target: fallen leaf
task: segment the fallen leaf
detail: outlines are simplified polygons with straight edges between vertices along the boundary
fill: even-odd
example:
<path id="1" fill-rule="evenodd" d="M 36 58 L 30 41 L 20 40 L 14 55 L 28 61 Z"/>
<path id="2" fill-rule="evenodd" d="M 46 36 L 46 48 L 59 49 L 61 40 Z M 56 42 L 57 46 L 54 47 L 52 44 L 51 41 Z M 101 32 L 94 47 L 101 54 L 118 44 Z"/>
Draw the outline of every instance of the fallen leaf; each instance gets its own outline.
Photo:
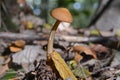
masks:
<path id="1" fill-rule="evenodd" d="M 80 45 L 76 45 L 78 46 L 73 46 L 73 50 L 77 52 L 84 52 L 85 54 L 93 56 L 94 59 L 97 59 L 97 57 L 95 53 L 95 52 L 92 51 L 89 47 Z"/>
<path id="2" fill-rule="evenodd" d="M 79 55 L 76 51 L 74 59 L 77 63 L 81 62 L 79 61 L 83 59 L 83 56 Z"/>
<path id="3" fill-rule="evenodd" d="M 12 55 L 12 61 L 17 64 L 22 65 L 22 66 L 26 72 L 31 71 L 29 70 L 33 70 L 34 66 L 34 64 L 33 66 L 34 61 L 39 61 L 43 59 L 45 60 L 46 59 L 46 55 L 44 51 L 44 50 L 41 49 L 41 46 L 33 45 L 35 46 L 31 45 L 26 45 L 22 51 L 16 52 L 16 53 Z"/>
<path id="4" fill-rule="evenodd" d="M 109 49 L 106 47 L 100 44 L 96 44 L 95 46 L 94 44 L 90 46 L 92 50 L 96 51 L 97 52 L 108 52 Z"/>
<path id="5" fill-rule="evenodd" d="M 72 68 L 76 67 L 78 64 L 75 60 L 71 60 L 69 63 L 69 67 Z"/>
<path id="6" fill-rule="evenodd" d="M 83 68 L 78 67 L 74 69 L 73 72 L 74 74 L 80 78 L 85 78 L 84 75 L 87 77 L 88 77 L 92 74 L 88 71 L 90 70 L 87 70 L 87 69 L 83 67 Z M 83 72 L 84 70 L 84 74 Z"/>
<path id="7" fill-rule="evenodd" d="M 65 62 L 57 52 L 54 52 L 50 54 L 50 57 L 54 63 L 56 68 L 58 71 L 60 75 L 63 79 L 64 80 L 71 78 L 69 79 L 73 80 L 77 80 L 75 76 L 74 76 L 72 72 L 69 68 Z"/>
<path id="8" fill-rule="evenodd" d="M 111 49 L 104 46 L 100 44 L 93 44 L 95 45 L 91 45 L 90 47 L 92 50 L 92 51 L 96 52 L 97 57 L 99 60 L 108 58 L 109 56 L 110 58 L 110 54 L 112 57 L 112 50 Z"/>

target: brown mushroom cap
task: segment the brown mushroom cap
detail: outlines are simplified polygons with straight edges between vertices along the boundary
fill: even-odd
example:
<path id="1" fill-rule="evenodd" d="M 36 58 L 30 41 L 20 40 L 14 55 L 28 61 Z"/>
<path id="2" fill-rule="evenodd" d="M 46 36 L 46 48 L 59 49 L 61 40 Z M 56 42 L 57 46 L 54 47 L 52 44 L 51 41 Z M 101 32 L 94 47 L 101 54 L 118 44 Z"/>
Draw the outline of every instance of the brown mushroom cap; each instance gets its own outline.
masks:
<path id="1" fill-rule="evenodd" d="M 25 45 L 25 41 L 23 40 L 18 40 L 13 43 L 18 47 L 23 48 Z"/>
<path id="2" fill-rule="evenodd" d="M 68 9 L 64 8 L 56 8 L 54 9 L 50 12 L 50 13 L 52 17 L 60 21 L 65 22 L 71 23 L 72 21 L 72 16 L 70 12 L 69 13 Z"/>
<path id="3" fill-rule="evenodd" d="M 10 46 L 10 51 L 12 52 L 16 52 L 14 53 L 21 51 L 22 49 L 23 48 L 13 47 L 15 46 Z"/>

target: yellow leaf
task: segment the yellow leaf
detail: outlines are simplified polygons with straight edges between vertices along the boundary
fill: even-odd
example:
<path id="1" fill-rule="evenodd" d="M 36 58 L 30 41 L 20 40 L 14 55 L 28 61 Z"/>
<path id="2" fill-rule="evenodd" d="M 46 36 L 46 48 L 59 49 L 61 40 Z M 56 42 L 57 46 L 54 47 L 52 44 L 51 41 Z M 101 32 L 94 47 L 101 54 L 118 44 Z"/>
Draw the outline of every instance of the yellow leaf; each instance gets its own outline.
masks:
<path id="1" fill-rule="evenodd" d="M 30 21 L 28 21 L 27 24 L 27 29 L 32 29 L 34 27 L 32 22 Z"/>
<path id="2" fill-rule="evenodd" d="M 90 33 L 92 35 L 99 35 L 99 31 L 97 30 L 91 30 Z"/>
<path id="3" fill-rule="evenodd" d="M 50 56 L 54 63 L 56 68 L 60 75 L 63 79 L 64 80 L 71 78 L 69 79 L 73 80 L 77 80 L 75 76 L 74 76 L 72 72 L 69 68 L 65 62 L 57 52 L 54 52 L 50 54 Z"/>

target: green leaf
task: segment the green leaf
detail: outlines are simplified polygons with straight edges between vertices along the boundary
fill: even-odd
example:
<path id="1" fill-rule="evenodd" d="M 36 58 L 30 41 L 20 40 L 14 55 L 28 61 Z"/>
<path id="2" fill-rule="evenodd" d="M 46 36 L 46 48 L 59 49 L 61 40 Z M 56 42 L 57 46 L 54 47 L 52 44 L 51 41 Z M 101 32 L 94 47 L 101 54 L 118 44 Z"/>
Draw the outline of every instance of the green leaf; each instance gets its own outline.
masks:
<path id="1" fill-rule="evenodd" d="M 11 69 L 10 70 L 6 72 L 5 76 L 1 79 L 0 80 L 6 80 L 16 77 L 16 71 L 15 71 Z"/>

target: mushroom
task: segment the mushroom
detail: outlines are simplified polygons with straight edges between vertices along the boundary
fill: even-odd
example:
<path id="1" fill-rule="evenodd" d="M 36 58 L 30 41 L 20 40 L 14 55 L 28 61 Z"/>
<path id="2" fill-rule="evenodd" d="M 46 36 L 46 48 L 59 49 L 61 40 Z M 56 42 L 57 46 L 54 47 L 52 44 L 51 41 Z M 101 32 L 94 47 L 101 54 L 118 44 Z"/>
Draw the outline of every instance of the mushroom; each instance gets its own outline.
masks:
<path id="1" fill-rule="evenodd" d="M 23 49 L 25 45 L 25 41 L 23 40 L 16 40 L 16 41 L 10 44 L 9 47 L 11 52 L 18 52 L 22 50 Z"/>
<path id="2" fill-rule="evenodd" d="M 48 42 L 47 51 L 48 55 L 53 52 L 53 42 L 56 30 L 57 30 L 58 26 L 60 23 L 61 22 L 66 22 L 71 23 L 72 21 L 72 16 L 69 11 L 68 9 L 64 8 L 56 8 L 54 9 L 50 12 L 50 14 L 51 16 L 56 19 L 56 21 L 53 27 L 52 28 L 51 32 L 50 33 Z"/>
<path id="3" fill-rule="evenodd" d="M 18 47 L 23 48 L 25 45 L 25 41 L 23 40 L 18 40 L 13 43 Z"/>

